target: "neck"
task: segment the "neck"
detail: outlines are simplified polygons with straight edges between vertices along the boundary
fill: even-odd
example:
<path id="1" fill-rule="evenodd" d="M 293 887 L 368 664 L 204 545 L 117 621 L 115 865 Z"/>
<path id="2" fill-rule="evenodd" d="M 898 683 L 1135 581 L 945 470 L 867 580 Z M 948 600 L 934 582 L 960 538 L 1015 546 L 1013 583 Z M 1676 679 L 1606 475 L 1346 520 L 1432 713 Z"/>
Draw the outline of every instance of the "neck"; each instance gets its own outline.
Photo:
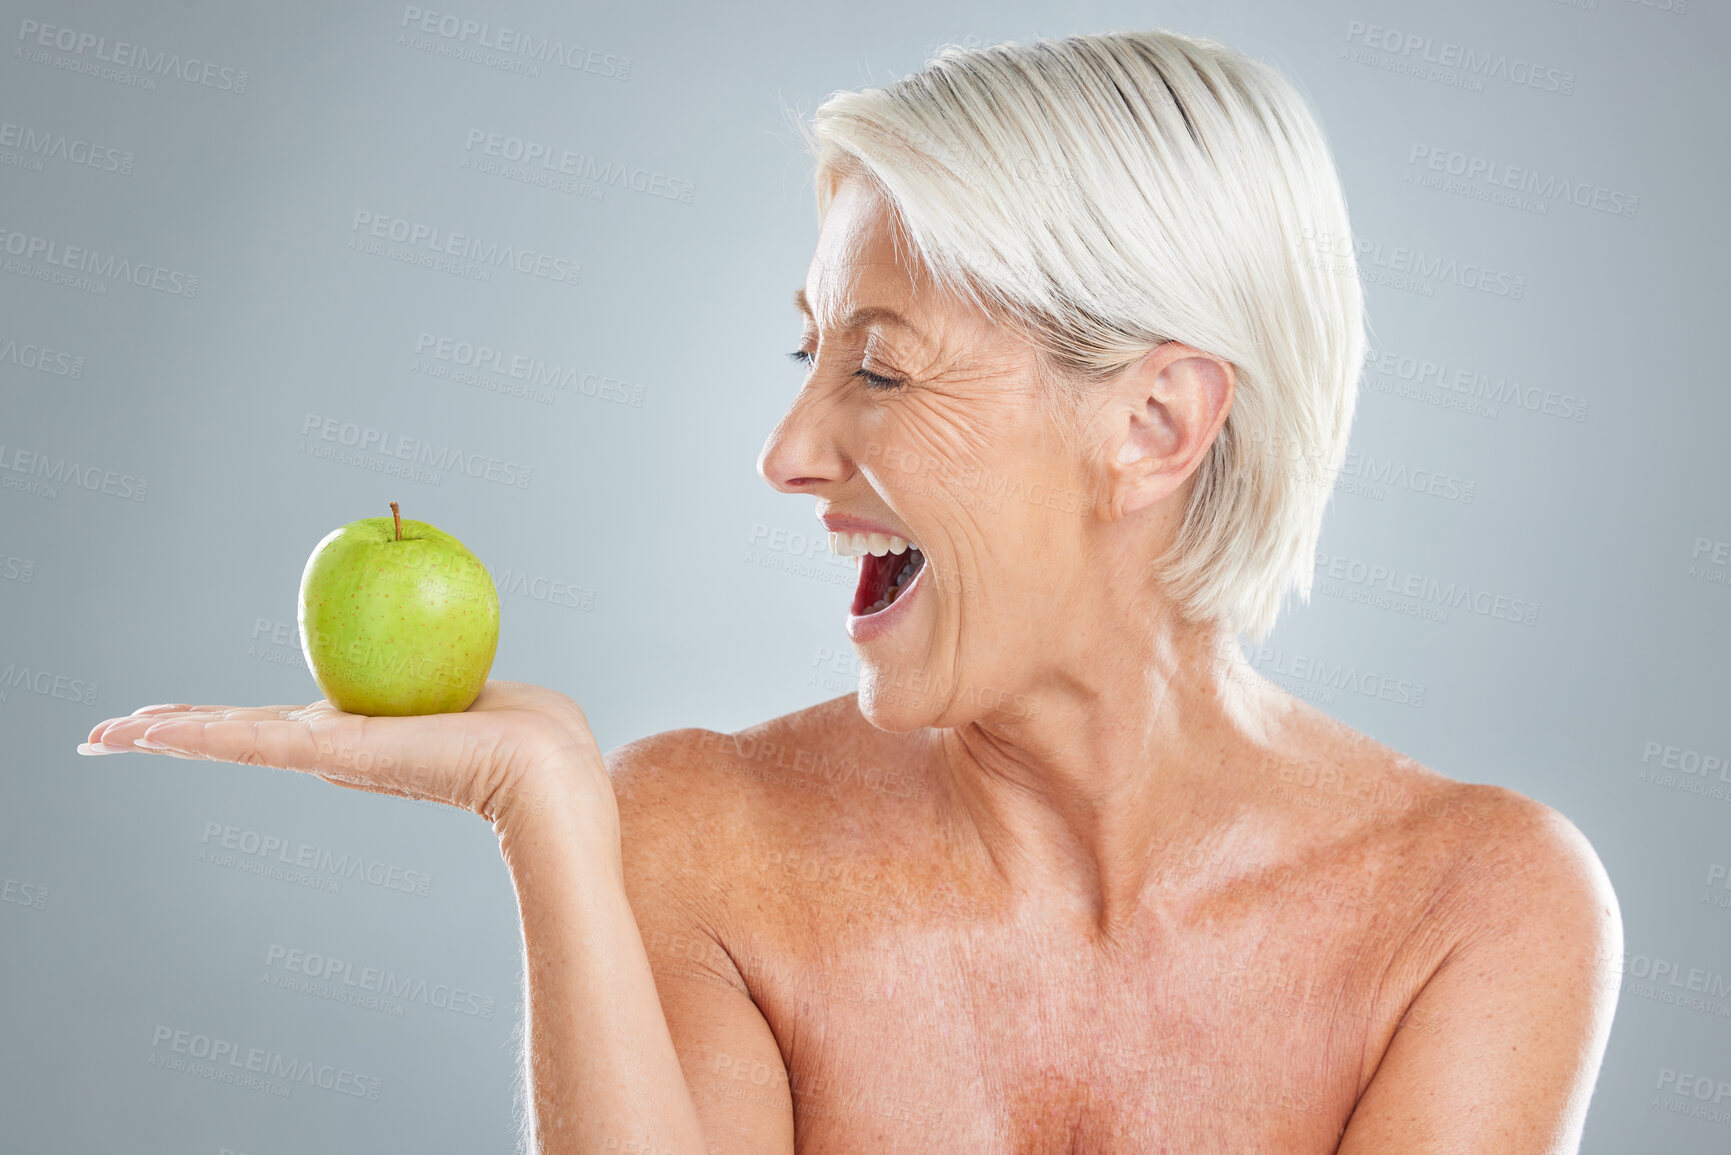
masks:
<path id="1" fill-rule="evenodd" d="M 1185 624 L 1169 613 L 1156 615 L 1148 632 L 1126 638 L 1120 623 L 1109 650 L 1093 646 L 1046 672 L 1026 696 L 1028 707 L 1010 721 L 988 718 L 935 732 L 938 772 L 963 830 L 971 828 L 998 872 L 1015 892 L 1075 914 L 1104 938 L 1129 925 L 1149 888 L 1197 848 L 1218 855 L 1254 779 L 1241 771 L 1271 745 L 1287 699 L 1245 661 L 1233 636 L 1219 623 Z"/>

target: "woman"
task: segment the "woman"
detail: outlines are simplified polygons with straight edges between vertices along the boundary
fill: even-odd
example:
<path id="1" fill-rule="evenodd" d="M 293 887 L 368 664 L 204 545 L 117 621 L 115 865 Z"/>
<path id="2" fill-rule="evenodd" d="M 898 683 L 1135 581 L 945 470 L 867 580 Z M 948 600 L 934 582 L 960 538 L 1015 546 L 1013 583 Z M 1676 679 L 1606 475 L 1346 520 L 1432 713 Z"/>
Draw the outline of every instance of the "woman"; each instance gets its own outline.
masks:
<path id="1" fill-rule="evenodd" d="M 494 681 L 464 714 L 367 720 L 329 707 L 152 706 L 92 730 L 91 750 L 135 749 L 304 770 L 345 786 L 449 802 L 492 821 L 517 889 L 526 948 L 528 1143 L 533 1151 L 753 1152 L 1573 1152 L 1611 1023 L 1622 937 L 1614 893 L 1591 847 L 1561 815 L 1511 791 L 1446 779 L 1291 698 L 1247 665 L 1234 635 L 1265 636 L 1289 587 L 1307 598 L 1321 517 L 1350 427 L 1365 337 L 1345 206 L 1324 139 L 1295 90 L 1271 70 L 1206 40 L 1139 32 L 946 52 L 889 89 L 835 95 L 815 116 L 821 234 L 798 300 L 808 377 L 758 462 L 771 485 L 814 497 L 835 549 L 861 558 L 848 625 L 861 665 L 860 691 L 729 736 L 691 729 L 654 735 L 602 756 L 576 703 L 548 689 Z"/>

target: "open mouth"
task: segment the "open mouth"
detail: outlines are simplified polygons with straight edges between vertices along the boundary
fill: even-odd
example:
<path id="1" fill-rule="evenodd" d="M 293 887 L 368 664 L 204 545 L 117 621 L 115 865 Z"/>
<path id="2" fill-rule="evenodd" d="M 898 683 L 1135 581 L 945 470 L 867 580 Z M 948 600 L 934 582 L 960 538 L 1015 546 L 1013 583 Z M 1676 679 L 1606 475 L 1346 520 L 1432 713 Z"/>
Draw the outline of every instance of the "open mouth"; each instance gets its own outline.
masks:
<path id="1" fill-rule="evenodd" d="M 914 544 L 899 537 L 880 534 L 832 532 L 829 536 L 832 553 L 860 558 L 858 582 L 851 607 L 854 616 L 868 616 L 884 611 L 910 586 L 925 564 L 924 554 Z"/>

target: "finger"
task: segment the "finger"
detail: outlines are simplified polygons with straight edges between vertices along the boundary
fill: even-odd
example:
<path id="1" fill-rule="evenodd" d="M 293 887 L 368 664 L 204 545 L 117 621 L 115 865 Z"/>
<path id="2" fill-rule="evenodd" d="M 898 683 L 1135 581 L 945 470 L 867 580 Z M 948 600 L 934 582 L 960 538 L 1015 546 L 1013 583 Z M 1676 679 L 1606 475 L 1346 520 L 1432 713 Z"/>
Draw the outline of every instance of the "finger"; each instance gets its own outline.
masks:
<path id="1" fill-rule="evenodd" d="M 285 718 L 216 718 L 194 715 L 157 721 L 138 736 L 140 741 L 159 743 L 165 750 L 220 761 L 308 772 L 334 784 L 375 792 L 435 801 L 468 809 L 467 797 L 472 785 L 455 763 L 455 758 L 489 760 L 494 754 L 487 741 L 464 736 L 471 722 L 464 714 L 371 717 L 332 711 L 307 717 L 301 708 L 284 707 Z"/>
<path id="2" fill-rule="evenodd" d="M 160 716 L 179 711 L 190 711 L 198 708 L 186 703 L 161 703 L 140 707 L 127 717 Z M 114 717 L 103 720 L 91 730 L 91 740 L 95 741 L 96 737 L 103 728 L 124 720 L 123 718 Z"/>
<path id="3" fill-rule="evenodd" d="M 440 717 L 371 717 L 335 713 L 317 723 L 304 717 L 304 707 L 276 707 L 226 711 L 230 716 L 187 715 L 154 722 L 133 740 L 153 744 L 165 752 L 181 752 L 213 760 L 309 772 L 334 783 L 374 792 L 445 799 L 428 791 L 438 786 L 423 779 L 429 767 L 407 755 L 402 741 L 425 735 L 426 729 L 452 726 L 452 722 Z"/>
<path id="4" fill-rule="evenodd" d="M 201 756 L 192 753 L 184 752 L 165 747 L 154 748 L 137 745 L 107 745 L 87 742 L 79 744 L 75 750 L 81 755 L 95 755 L 125 753 L 159 753 L 183 759 L 196 759 Z"/>
<path id="5" fill-rule="evenodd" d="M 283 716 L 301 707 L 287 707 L 271 709 L 259 708 L 174 716 L 164 720 L 149 720 L 149 725 L 123 727 L 118 735 L 103 738 L 106 744 L 128 740 L 219 761 L 303 771 L 316 771 L 324 767 L 319 745 L 308 722 Z"/>
<path id="6" fill-rule="evenodd" d="M 323 699 L 313 704 L 300 703 L 253 706 L 240 706 L 221 704 L 200 705 L 184 707 L 189 713 L 200 714 L 228 715 L 253 711 L 272 715 L 285 716 L 322 706 L 329 707 Z"/>
<path id="7" fill-rule="evenodd" d="M 77 745 L 76 752 L 82 755 L 97 755 L 133 752 L 150 752 L 133 746 L 106 745 L 99 743 L 84 742 Z"/>
<path id="8" fill-rule="evenodd" d="M 175 704 L 170 706 L 147 708 L 157 710 L 155 714 L 147 714 L 145 710 L 135 711 L 129 718 L 145 718 L 150 721 L 165 720 L 171 717 L 212 718 L 249 717 L 285 717 L 322 707 L 328 708 L 328 704 L 321 699 L 318 703 L 307 704 L 303 703 L 244 706 L 225 704 L 205 704 L 197 705 Z"/>
<path id="9" fill-rule="evenodd" d="M 280 719 L 297 716 L 310 708 L 298 704 L 260 707 L 215 706 L 183 707 L 175 711 L 165 711 L 149 714 L 137 713 L 125 717 L 109 719 L 92 730 L 89 740 L 91 744 L 130 747 L 138 737 L 151 727 L 167 720 L 205 721 Z"/>
<path id="10" fill-rule="evenodd" d="M 118 730 L 119 724 L 134 720 L 129 718 L 109 718 L 95 725 L 88 734 L 85 742 L 78 746 L 79 753 L 93 754 L 133 751 L 132 735 Z M 146 726 L 154 721 L 155 717 L 148 717 L 142 720 Z"/>

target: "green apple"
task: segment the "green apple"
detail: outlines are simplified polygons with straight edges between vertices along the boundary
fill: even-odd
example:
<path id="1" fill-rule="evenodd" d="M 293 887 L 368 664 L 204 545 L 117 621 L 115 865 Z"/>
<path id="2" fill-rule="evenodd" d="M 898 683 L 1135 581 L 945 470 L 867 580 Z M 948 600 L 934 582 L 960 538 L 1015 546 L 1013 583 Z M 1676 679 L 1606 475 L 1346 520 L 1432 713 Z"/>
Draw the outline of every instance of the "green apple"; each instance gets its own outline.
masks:
<path id="1" fill-rule="evenodd" d="M 360 519 L 330 532 L 317 544 L 306 564 L 300 584 L 297 615 L 304 658 L 326 700 L 344 712 L 375 716 L 462 712 L 476 699 L 485 683 L 496 652 L 500 620 L 498 594 L 486 566 L 455 537 L 427 523 L 402 519 L 396 502 L 391 502 L 392 516 Z"/>

